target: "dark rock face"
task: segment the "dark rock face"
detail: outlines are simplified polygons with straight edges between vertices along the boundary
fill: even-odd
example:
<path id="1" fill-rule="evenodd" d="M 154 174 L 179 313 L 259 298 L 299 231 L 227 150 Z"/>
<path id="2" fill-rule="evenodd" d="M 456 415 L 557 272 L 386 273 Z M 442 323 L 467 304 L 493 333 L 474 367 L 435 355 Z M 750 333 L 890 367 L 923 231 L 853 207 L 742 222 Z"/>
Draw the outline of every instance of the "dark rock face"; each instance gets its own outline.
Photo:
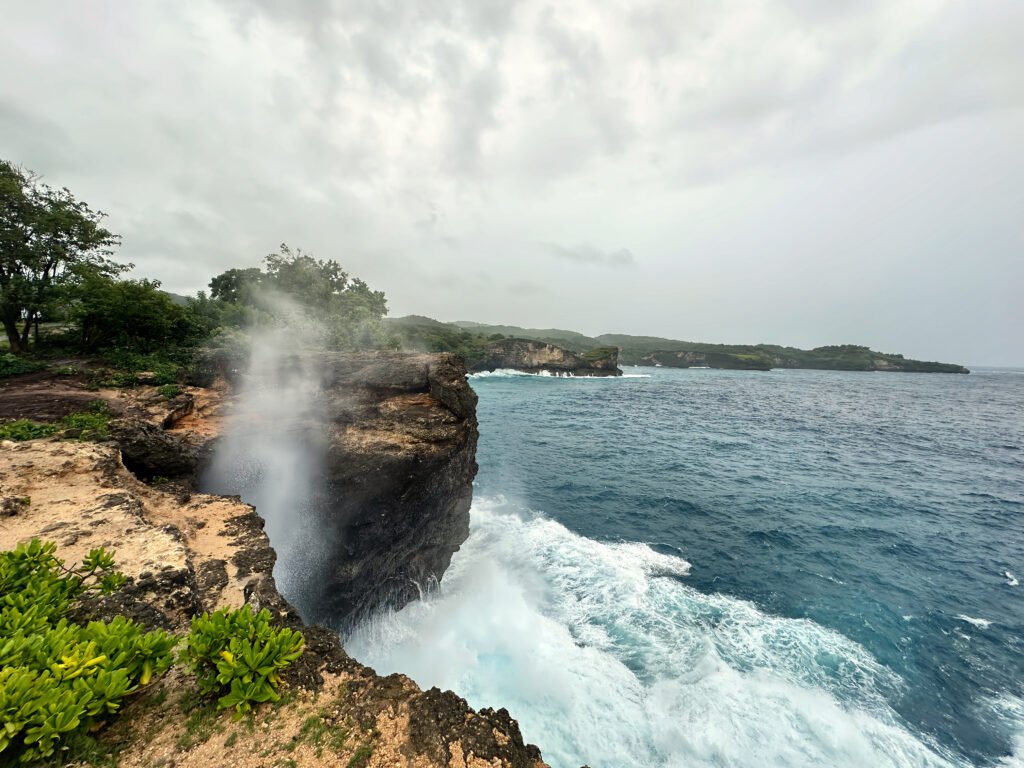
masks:
<path id="1" fill-rule="evenodd" d="M 441 578 L 453 555 L 468 536 L 477 439 L 476 396 L 468 384 L 462 359 L 448 354 L 375 353 L 325 354 L 322 359 L 329 443 L 326 470 L 327 501 L 323 513 L 324 535 L 334 538 L 336 555 L 323 579 L 323 617 L 336 626 L 347 627 L 371 611 L 386 606 L 397 608 L 416 598 L 433 581 Z"/>
<path id="2" fill-rule="evenodd" d="M 503 339 L 490 343 L 482 359 L 475 361 L 472 367 L 473 372 L 501 369 L 510 369 L 533 373 L 547 372 L 557 375 L 602 376 L 619 376 L 623 373 L 618 367 L 618 347 L 603 347 L 583 353 L 576 353 L 548 343 L 522 339 Z"/>
<path id="3" fill-rule="evenodd" d="M 735 370 L 770 370 L 772 366 L 771 361 L 761 356 L 753 355 L 743 355 L 727 353 L 683 350 L 681 351 L 662 351 L 654 352 L 644 355 L 640 359 L 640 364 L 645 365 L 681 368 L 702 367 Z"/>
<path id="4" fill-rule="evenodd" d="M 178 437 L 165 431 L 160 426 L 141 419 L 127 418 L 112 420 L 109 425 L 110 438 L 115 441 L 120 449 L 125 466 L 141 478 L 160 476 L 170 477 L 193 474 L 197 465 L 197 449 Z"/>

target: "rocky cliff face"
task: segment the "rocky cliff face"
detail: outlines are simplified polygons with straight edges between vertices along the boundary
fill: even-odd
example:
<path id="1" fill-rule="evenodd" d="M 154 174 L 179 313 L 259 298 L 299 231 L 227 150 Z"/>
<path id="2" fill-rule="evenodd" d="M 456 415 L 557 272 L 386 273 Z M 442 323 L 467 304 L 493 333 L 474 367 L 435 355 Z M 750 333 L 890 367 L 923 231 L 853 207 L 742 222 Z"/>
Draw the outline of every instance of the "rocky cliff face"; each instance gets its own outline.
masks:
<path id="1" fill-rule="evenodd" d="M 522 339 L 503 339 L 490 342 L 483 357 L 472 364 L 472 371 L 485 371 L 501 369 L 510 369 L 533 373 L 546 372 L 557 375 L 592 376 L 618 376 L 623 374 L 618 367 L 618 349 L 614 347 L 604 347 L 584 353 L 575 353 L 547 343 Z"/>
<path id="2" fill-rule="evenodd" d="M 544 768 L 538 749 L 524 743 L 517 724 L 505 710 L 474 710 L 452 692 L 422 691 L 404 675 L 381 677 L 347 656 L 336 633 L 306 625 L 278 591 L 272 573 L 275 557 L 256 510 L 235 498 L 194 493 L 186 479 L 145 484 L 127 470 L 116 445 L 37 440 L 24 443 L 0 443 L 0 548 L 34 537 L 57 541 L 61 557 L 76 561 L 97 545 L 111 548 L 130 583 L 116 595 L 82 605 L 80 620 L 126 614 L 146 624 L 181 632 L 197 612 L 248 603 L 271 610 L 275 620 L 302 629 L 308 642 L 304 655 L 287 673 L 288 694 L 281 704 L 263 706 L 251 723 L 232 721 L 230 714 L 197 708 L 193 682 L 178 669 L 129 701 L 121 718 L 99 736 L 120 766 L 174 765 L 185 768 L 227 764 L 433 768 Z M 458 359 L 443 355 L 329 355 L 323 359 L 330 432 L 328 475 L 336 502 L 331 511 L 345 548 L 329 578 L 341 594 L 333 608 L 350 617 L 381 602 L 401 603 L 417 593 L 403 581 L 440 576 L 466 535 L 476 439 L 475 400 Z M 103 394 L 122 417 L 125 443 L 149 475 L 162 475 L 159 456 L 170 446 L 189 459 L 171 459 L 172 467 L 188 469 L 219 430 L 230 392 L 189 389 L 190 408 L 155 397 L 155 387 Z"/>
<path id="3" fill-rule="evenodd" d="M 468 534 L 477 441 L 476 396 L 466 380 L 465 369 L 459 358 L 449 354 L 359 353 L 323 355 L 321 361 L 329 440 L 325 474 L 327 498 L 323 523 L 328 535 L 337 540 L 336 554 L 324 576 L 324 612 L 337 625 L 345 626 L 380 607 L 402 607 L 441 577 Z"/>

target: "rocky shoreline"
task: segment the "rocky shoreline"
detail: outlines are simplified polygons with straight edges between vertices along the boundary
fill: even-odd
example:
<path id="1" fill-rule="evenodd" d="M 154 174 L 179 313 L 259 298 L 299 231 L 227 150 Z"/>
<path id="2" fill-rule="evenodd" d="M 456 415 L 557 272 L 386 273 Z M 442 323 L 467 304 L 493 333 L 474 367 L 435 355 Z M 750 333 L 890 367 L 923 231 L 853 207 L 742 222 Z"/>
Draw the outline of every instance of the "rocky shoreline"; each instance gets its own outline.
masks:
<path id="1" fill-rule="evenodd" d="M 195 613 L 248 603 L 305 632 L 308 648 L 287 674 L 288 694 L 281 704 L 264 706 L 251 723 L 236 723 L 227 715 L 198 707 L 178 670 L 132 699 L 121 718 L 99 735 L 121 766 L 294 765 L 431 766 L 537 768 L 544 766 L 538 748 L 524 743 L 518 726 L 506 710 L 473 710 L 457 695 L 435 689 L 422 691 L 404 675 L 381 676 L 347 656 L 336 632 L 305 624 L 277 588 L 272 572 L 276 557 L 257 511 L 237 498 L 196 493 L 191 485 L 222 428 L 234 394 L 224 382 L 205 389 L 187 387 L 170 400 L 149 386 L 89 393 L 71 383 L 35 379 L 7 379 L 1 387 L 7 403 L 25 417 L 61 409 L 61 393 L 73 399 L 101 399 L 110 404 L 112 443 L 98 444 L 52 439 L 0 443 L 0 498 L 29 501 L 5 506 L 0 543 L 5 549 L 34 536 L 58 542 L 60 556 L 73 561 L 98 545 L 113 549 L 129 584 L 114 596 L 82 605 L 82 619 L 125 614 L 147 625 L 182 632 Z M 329 419 L 328 471 L 336 531 L 345 545 L 328 574 L 330 610 L 349 622 L 381 606 L 397 607 L 417 597 L 416 581 L 440 577 L 467 534 L 477 438 L 474 396 L 459 357 L 365 352 L 323 359 Z"/>

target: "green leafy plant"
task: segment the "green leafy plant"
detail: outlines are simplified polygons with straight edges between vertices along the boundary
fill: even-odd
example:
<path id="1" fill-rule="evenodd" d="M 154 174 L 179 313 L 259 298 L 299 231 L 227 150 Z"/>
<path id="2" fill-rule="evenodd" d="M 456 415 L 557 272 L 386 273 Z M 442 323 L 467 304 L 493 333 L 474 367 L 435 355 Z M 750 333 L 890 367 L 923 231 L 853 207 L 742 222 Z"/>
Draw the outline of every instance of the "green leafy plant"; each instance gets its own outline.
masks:
<path id="1" fill-rule="evenodd" d="M 109 438 L 108 428 L 111 414 L 105 402 L 97 400 L 85 411 L 69 414 L 61 419 L 57 424 L 38 422 L 26 419 L 0 422 L 0 440 L 24 441 L 49 437 L 60 432 L 66 432 L 63 439 L 73 439 L 84 442 L 89 441 L 102 442 Z"/>
<path id="2" fill-rule="evenodd" d="M 111 414 L 106 403 L 101 400 L 96 400 L 90 405 L 89 410 L 67 415 L 61 421 L 62 426 L 67 430 L 76 430 L 78 441 L 95 441 L 100 442 L 109 439 L 108 427 Z"/>
<path id="3" fill-rule="evenodd" d="M 8 352 L 7 354 L 0 355 L 0 378 L 35 372 L 43 368 L 44 365 L 35 361 L 19 357 Z"/>
<path id="4" fill-rule="evenodd" d="M 180 386 L 173 384 L 165 384 L 158 387 L 158 394 L 168 400 L 170 400 L 178 396 L 182 391 Z"/>
<path id="5" fill-rule="evenodd" d="M 279 700 L 279 672 L 301 656 L 305 644 L 302 634 L 287 628 L 275 628 L 270 625 L 270 613 L 265 609 L 255 614 L 247 604 L 236 610 L 223 609 L 193 619 L 191 629 L 181 658 L 197 678 L 202 694 L 221 693 L 217 703 L 220 708 L 234 707 L 238 716 L 251 710 L 253 704 Z"/>
<path id="6" fill-rule="evenodd" d="M 101 548 L 92 550 L 79 567 L 69 568 L 56 555 L 56 545 L 34 539 L 0 555 L 0 763 L 34 764 L 71 745 L 95 724 L 117 712 L 124 697 L 148 683 L 171 666 L 176 638 L 162 631 L 146 632 L 137 624 L 121 616 L 109 622 L 89 622 L 85 627 L 69 621 L 66 615 L 74 601 L 88 593 L 110 594 L 124 584 L 124 576 L 115 570 L 113 556 Z"/>
<path id="7" fill-rule="evenodd" d="M 19 419 L 0 422 L 0 440 L 23 441 L 49 437 L 59 430 L 59 425 L 36 422 L 26 419 Z"/>

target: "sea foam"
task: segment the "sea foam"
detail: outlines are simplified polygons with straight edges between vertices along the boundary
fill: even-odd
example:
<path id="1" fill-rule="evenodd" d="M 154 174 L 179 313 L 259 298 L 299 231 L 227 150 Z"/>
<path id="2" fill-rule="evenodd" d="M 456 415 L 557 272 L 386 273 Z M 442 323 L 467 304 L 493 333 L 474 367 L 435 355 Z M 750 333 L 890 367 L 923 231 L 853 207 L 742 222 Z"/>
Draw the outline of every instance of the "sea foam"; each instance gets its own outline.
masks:
<path id="1" fill-rule="evenodd" d="M 471 534 L 437 590 L 399 612 L 382 615 L 358 628 L 345 644 L 355 657 L 384 673 L 403 671 L 422 685 L 451 688 L 477 706 L 506 706 L 519 721 L 526 739 L 542 746 L 545 758 L 555 768 L 590 765 L 654 768 L 681 766 L 945 766 L 955 764 L 935 746 L 912 734 L 886 703 L 886 694 L 901 688 L 903 682 L 858 644 L 813 622 L 769 616 L 747 601 L 697 591 L 685 583 L 690 564 L 637 543 L 602 543 L 576 535 L 555 521 L 523 511 L 499 497 L 475 500 Z"/>

